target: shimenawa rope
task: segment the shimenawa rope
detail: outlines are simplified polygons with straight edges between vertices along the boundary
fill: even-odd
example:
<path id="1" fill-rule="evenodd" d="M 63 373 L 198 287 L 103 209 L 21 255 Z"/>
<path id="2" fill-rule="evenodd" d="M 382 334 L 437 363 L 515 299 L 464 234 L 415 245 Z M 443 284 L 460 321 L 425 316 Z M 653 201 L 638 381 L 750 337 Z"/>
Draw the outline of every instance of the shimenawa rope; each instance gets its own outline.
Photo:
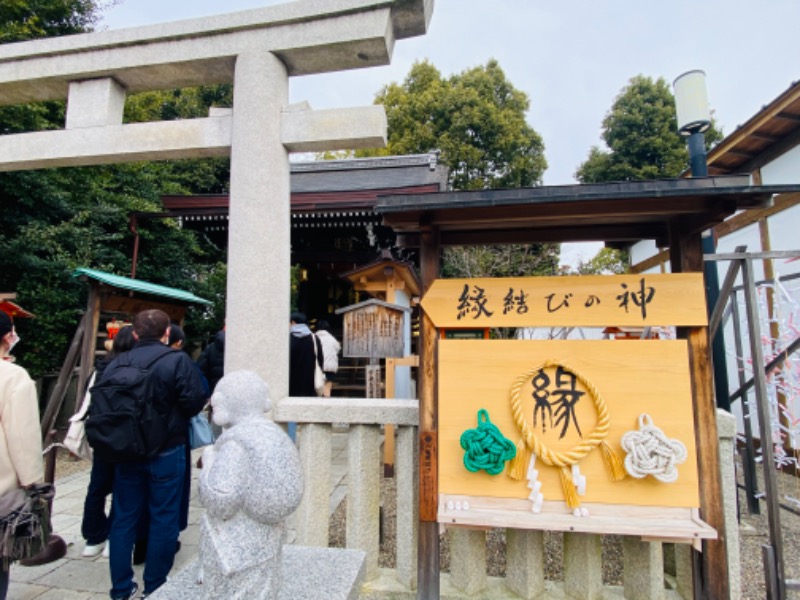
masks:
<path id="1" fill-rule="evenodd" d="M 560 477 L 567 505 L 571 508 L 578 508 L 580 504 L 571 474 L 571 466 L 577 463 L 596 447 L 600 446 L 603 453 L 603 457 L 612 479 L 616 481 L 624 478 L 626 473 L 621 460 L 615 451 L 605 440 L 608 434 L 610 419 L 607 407 L 595 386 L 579 373 L 563 363 L 547 359 L 541 364 L 527 371 L 516 378 L 510 390 L 510 401 L 513 417 L 522 437 L 517 447 L 529 450 L 535 454 L 546 464 L 560 468 Z M 540 370 L 559 366 L 571 373 L 585 386 L 597 409 L 597 423 L 593 432 L 570 450 L 566 452 L 559 452 L 546 447 L 528 424 L 523 414 L 520 396 L 523 386 Z M 526 452 L 518 452 L 510 468 L 510 476 L 515 479 L 521 479 L 527 461 Z"/>

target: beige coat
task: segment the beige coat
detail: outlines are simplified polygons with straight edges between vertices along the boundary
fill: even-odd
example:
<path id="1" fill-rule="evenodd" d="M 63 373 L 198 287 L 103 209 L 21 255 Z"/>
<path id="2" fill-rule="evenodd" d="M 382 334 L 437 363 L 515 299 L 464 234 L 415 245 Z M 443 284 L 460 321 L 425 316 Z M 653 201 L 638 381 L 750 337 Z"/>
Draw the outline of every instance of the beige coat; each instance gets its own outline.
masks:
<path id="1" fill-rule="evenodd" d="M 42 450 L 37 393 L 34 383 L 24 369 L 0 358 L 0 495 L 17 488 L 29 485 L 43 479 L 43 469 Z"/>

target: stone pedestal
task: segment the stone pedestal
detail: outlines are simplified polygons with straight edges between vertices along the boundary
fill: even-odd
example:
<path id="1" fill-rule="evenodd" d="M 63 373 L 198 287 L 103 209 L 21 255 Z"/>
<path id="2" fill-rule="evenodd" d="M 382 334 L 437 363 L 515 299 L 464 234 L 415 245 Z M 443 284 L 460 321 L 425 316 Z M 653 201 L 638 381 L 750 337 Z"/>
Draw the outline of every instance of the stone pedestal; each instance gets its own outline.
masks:
<path id="1" fill-rule="evenodd" d="M 359 595 L 365 572 L 365 553 L 361 551 L 287 545 L 283 547 L 282 568 L 282 585 L 278 598 L 282 600 L 357 600 Z M 153 600 L 195 600 L 203 595 L 202 585 L 196 582 L 199 563 L 196 559 L 149 597 Z"/>

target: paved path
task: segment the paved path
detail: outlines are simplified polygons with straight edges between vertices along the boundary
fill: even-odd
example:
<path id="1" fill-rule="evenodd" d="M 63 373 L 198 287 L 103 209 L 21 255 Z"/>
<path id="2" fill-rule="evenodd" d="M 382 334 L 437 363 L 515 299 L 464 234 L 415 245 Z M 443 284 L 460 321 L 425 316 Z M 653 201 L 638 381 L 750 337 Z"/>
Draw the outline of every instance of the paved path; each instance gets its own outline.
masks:
<path id="1" fill-rule="evenodd" d="M 68 549 L 65 557 L 52 563 L 37 567 L 24 567 L 17 564 L 12 566 L 8 600 L 97 600 L 109 598 L 110 581 L 108 559 L 102 557 L 86 558 L 81 557 L 84 545 L 80 530 L 84 499 L 89 479 L 89 470 L 57 480 L 53 514 L 54 531 L 66 541 Z M 200 504 L 197 495 L 197 478 L 200 470 L 193 468 L 193 475 L 188 528 L 180 534 L 181 550 L 176 556 L 173 574 L 196 557 L 199 540 L 199 522 L 204 510 Z M 346 495 L 347 435 L 334 433 L 332 445 L 331 512 Z M 141 584 L 143 566 L 134 566 L 136 580 Z M 193 464 L 202 452 L 198 450 L 193 453 Z M 293 540 L 294 532 L 289 530 L 289 540 Z"/>

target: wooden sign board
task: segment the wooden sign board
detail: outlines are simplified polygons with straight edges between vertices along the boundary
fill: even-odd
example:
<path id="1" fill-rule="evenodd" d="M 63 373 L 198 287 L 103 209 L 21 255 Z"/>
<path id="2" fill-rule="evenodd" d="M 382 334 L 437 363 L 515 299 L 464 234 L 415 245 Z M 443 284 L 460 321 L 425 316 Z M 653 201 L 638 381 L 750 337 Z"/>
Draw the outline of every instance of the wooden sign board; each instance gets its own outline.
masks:
<path id="1" fill-rule="evenodd" d="M 406 314 L 410 312 L 409 308 L 372 299 L 358 304 L 338 309 L 335 314 L 342 314 L 344 330 L 343 341 L 343 357 L 360 357 L 373 359 L 404 356 L 404 319 Z"/>
<path id="2" fill-rule="evenodd" d="M 697 518 L 699 495 L 688 351 L 686 341 L 528 340 L 439 340 L 439 521 L 450 524 L 631 534 L 663 539 L 696 539 L 716 536 L 714 531 Z M 598 422 L 598 410 L 585 381 L 608 408 L 608 432 L 605 439 L 624 460 L 620 440 L 627 431 L 638 430 L 640 416 L 646 413 L 668 438 L 683 442 L 688 455 L 678 467 L 678 480 L 667 484 L 652 478 L 612 481 L 598 446 L 578 462 L 580 473 L 587 478 L 585 495 L 578 498 L 590 516 L 575 517 L 565 503 L 558 469 L 537 461 L 538 475 L 545 501 L 541 512 L 533 513 L 528 479 L 516 481 L 508 477 L 509 465 L 498 476 L 466 469 L 460 439 L 463 433 L 478 426 L 478 412 L 485 408 L 491 421 L 514 445 L 522 437 L 513 416 L 510 399 L 512 386 L 522 381 L 518 394 L 524 419 L 547 448 L 565 454 L 593 434 Z M 544 387 L 544 380 L 535 380 L 532 373 L 547 360 L 562 364 L 581 376 L 576 382 L 565 375 L 561 390 L 575 390 L 578 394 L 551 394 L 557 376 L 551 369 L 547 375 L 552 415 L 534 398 Z M 570 406 L 558 404 L 565 399 Z"/>
<path id="3" fill-rule="evenodd" d="M 421 301 L 422 308 L 438 328 L 553 326 L 594 327 L 621 326 L 701 326 L 708 323 L 702 273 L 677 274 L 614 275 L 519 278 L 439 279 L 434 282 Z"/>

